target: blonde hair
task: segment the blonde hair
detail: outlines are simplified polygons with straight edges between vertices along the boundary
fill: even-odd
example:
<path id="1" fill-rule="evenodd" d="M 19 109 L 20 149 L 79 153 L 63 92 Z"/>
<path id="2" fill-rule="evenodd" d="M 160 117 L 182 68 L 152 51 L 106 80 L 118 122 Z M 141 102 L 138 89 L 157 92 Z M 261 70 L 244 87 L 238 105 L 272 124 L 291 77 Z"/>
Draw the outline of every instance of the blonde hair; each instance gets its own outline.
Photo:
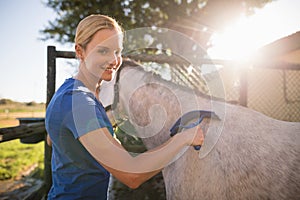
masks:
<path id="1" fill-rule="evenodd" d="M 96 32 L 100 30 L 107 29 L 114 29 L 121 33 L 123 32 L 123 31 L 122 27 L 118 24 L 116 20 L 108 16 L 98 14 L 94 14 L 88 16 L 80 21 L 77 27 L 76 32 L 75 39 L 75 43 L 76 45 L 80 45 L 83 49 L 85 49 L 87 45 L 92 39 Z"/>

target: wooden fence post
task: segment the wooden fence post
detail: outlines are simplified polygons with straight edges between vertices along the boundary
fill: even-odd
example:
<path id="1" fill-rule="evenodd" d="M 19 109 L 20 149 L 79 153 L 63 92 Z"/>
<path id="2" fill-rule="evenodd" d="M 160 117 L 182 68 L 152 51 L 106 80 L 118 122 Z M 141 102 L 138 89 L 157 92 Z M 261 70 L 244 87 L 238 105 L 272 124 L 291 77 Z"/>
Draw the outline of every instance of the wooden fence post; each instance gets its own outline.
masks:
<path id="1" fill-rule="evenodd" d="M 47 49 L 47 92 L 46 109 L 51 99 L 55 92 L 56 72 L 56 48 L 53 46 L 48 46 Z M 47 194 L 52 184 L 51 163 L 51 156 L 52 152 L 51 147 L 48 146 L 46 136 L 45 134 L 44 151 L 44 174 L 45 188 L 46 194 Z"/>
<path id="2" fill-rule="evenodd" d="M 245 68 L 241 70 L 240 79 L 240 91 L 239 104 L 245 107 L 247 107 L 248 101 L 248 72 L 247 68 Z"/>

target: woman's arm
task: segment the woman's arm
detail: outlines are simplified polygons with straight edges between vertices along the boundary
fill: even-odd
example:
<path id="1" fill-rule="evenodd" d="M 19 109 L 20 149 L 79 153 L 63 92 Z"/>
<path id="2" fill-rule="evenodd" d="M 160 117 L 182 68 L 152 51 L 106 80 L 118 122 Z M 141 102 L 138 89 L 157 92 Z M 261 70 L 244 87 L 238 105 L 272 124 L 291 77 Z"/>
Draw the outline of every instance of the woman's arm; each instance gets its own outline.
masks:
<path id="1" fill-rule="evenodd" d="M 80 141 L 96 160 L 108 170 L 111 174 L 129 187 L 136 188 L 141 184 L 149 179 L 160 171 L 173 160 L 178 153 L 185 147 L 191 145 L 201 145 L 203 142 L 203 134 L 200 127 L 195 127 L 195 128 L 187 130 L 170 138 L 167 142 L 156 148 L 141 154 L 135 157 L 132 156 L 114 139 L 106 128 L 102 128 L 88 133 L 79 138 Z"/>

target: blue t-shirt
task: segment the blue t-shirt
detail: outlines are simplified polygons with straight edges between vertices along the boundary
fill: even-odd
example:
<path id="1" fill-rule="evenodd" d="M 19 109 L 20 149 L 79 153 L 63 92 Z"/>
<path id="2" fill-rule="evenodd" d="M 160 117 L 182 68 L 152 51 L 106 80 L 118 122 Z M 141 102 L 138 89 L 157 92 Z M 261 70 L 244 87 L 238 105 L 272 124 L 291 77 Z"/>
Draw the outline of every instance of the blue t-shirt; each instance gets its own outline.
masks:
<path id="1" fill-rule="evenodd" d="M 108 171 L 103 168 L 89 153 L 80 142 L 77 138 L 89 132 L 100 128 L 107 127 L 111 134 L 113 134 L 113 128 L 106 114 L 104 107 L 86 87 L 78 80 L 71 78 L 65 81 L 61 87 L 57 90 L 47 108 L 45 121 L 46 125 L 46 129 L 52 141 L 52 179 L 53 183 L 48 195 L 48 199 L 100 199 L 107 199 L 107 193 L 110 175 Z"/>

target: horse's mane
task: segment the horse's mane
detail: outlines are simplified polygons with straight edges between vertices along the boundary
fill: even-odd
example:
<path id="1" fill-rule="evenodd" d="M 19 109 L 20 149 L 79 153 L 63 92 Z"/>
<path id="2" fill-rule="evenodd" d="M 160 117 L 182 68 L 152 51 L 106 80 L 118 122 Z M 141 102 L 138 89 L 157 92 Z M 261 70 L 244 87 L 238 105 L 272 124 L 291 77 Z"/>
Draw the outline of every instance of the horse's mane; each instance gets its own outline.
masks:
<path id="1" fill-rule="evenodd" d="M 203 98 L 211 100 L 224 102 L 225 100 L 222 98 L 215 97 L 204 93 L 199 90 L 193 89 L 187 86 L 179 84 L 176 84 L 176 83 L 172 81 L 168 81 L 163 79 L 157 74 L 145 71 L 141 63 L 140 63 L 129 58 L 123 58 L 123 62 L 118 71 L 119 74 L 124 68 L 133 68 L 139 71 L 143 72 L 147 74 L 151 74 L 151 76 L 157 80 L 159 80 L 173 86 L 183 90 L 185 91 L 189 91 Z M 116 75 L 119 76 L 119 75 L 120 74 Z"/>

